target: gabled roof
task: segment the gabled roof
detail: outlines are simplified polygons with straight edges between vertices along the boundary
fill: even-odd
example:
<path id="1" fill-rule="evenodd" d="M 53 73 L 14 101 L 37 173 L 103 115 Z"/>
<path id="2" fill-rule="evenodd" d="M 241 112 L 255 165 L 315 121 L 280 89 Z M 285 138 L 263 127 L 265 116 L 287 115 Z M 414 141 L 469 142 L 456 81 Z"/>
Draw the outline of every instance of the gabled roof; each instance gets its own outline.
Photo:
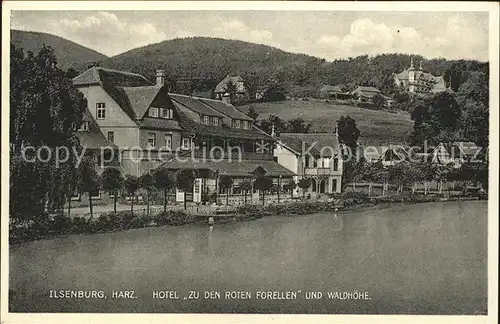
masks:
<path id="1" fill-rule="evenodd" d="M 406 161 L 410 161 L 410 154 L 407 147 L 406 147 L 402 145 L 394 145 L 390 145 L 382 148 L 381 158 L 383 159 L 384 155 L 391 151 L 402 160 Z"/>
<path id="2" fill-rule="evenodd" d="M 182 128 L 177 120 L 172 119 L 154 118 L 145 117 L 145 118 L 136 121 L 136 122 L 140 127 L 150 129 L 157 129 L 159 128 L 173 130 L 182 130 Z"/>
<path id="3" fill-rule="evenodd" d="M 128 72 L 113 70 L 94 66 L 72 79 L 75 86 L 94 85 L 94 84 L 107 83 L 112 84 L 115 86 L 130 87 L 145 86 L 152 85 L 152 82 L 147 79 L 143 76 L 139 74 Z"/>
<path id="4" fill-rule="evenodd" d="M 235 108 L 234 106 L 227 104 L 226 104 L 219 100 L 205 99 L 200 98 L 199 100 L 203 103 L 225 115 L 233 119 L 246 120 L 252 122 L 253 122 L 253 119 L 248 116 Z"/>
<path id="5" fill-rule="evenodd" d="M 98 150 L 103 147 L 118 148 L 115 144 L 107 139 L 102 132 L 99 127 L 95 120 L 86 107 L 83 116 L 83 121 L 88 122 L 89 126 L 89 131 L 78 131 L 75 133 L 80 142 L 81 146 L 86 149 L 93 150 Z"/>
<path id="6" fill-rule="evenodd" d="M 323 85 L 321 89 L 319 90 L 322 92 L 326 91 L 331 92 L 339 93 L 343 93 L 343 92 L 339 85 L 334 86 L 328 85 Z"/>
<path id="7" fill-rule="evenodd" d="M 240 76 L 226 76 L 223 80 L 218 83 L 215 89 L 215 93 L 222 93 L 226 92 L 226 86 L 230 80 L 232 82 L 235 84 L 238 82 L 242 82 L 244 81 L 242 77 Z"/>
<path id="8" fill-rule="evenodd" d="M 148 109 L 162 87 L 154 85 L 156 86 L 127 87 L 122 87 L 128 99 L 130 106 L 134 112 L 136 118 L 142 118 Z"/>
<path id="9" fill-rule="evenodd" d="M 453 145 L 452 146 L 457 148 L 464 154 L 468 156 L 472 156 L 482 149 L 473 142 L 455 142 L 451 144 Z"/>
<path id="10" fill-rule="evenodd" d="M 160 164 L 159 168 L 164 168 L 174 170 L 185 168 L 194 169 L 200 169 L 209 170 L 215 173 L 218 171 L 220 175 L 225 175 L 233 177 L 252 177 L 255 170 L 262 168 L 265 172 L 265 176 L 276 177 L 280 176 L 287 177 L 291 177 L 296 175 L 296 174 L 272 160 L 244 160 L 246 159 L 238 160 L 236 159 L 231 161 L 227 160 L 216 161 L 208 160 L 203 161 L 199 159 L 195 160 L 191 159 L 187 159 L 183 161 L 176 159 Z"/>
<path id="11" fill-rule="evenodd" d="M 406 69 L 401 72 L 397 74 L 395 74 L 395 77 L 400 80 L 408 80 L 409 78 L 409 69 Z"/>
<path id="12" fill-rule="evenodd" d="M 248 139 L 267 140 L 272 140 L 271 136 L 265 133 L 253 128 L 248 130 L 244 129 L 239 129 L 231 128 L 227 126 L 223 125 L 217 126 L 212 126 L 201 124 L 195 121 L 188 116 L 182 109 L 178 109 L 178 113 L 180 120 L 180 124 L 183 129 L 192 134 L 203 136 L 209 136 L 223 138 Z"/>
<path id="13" fill-rule="evenodd" d="M 297 153 L 301 155 L 305 149 L 307 151 L 315 157 L 323 156 L 321 157 L 331 157 L 340 153 L 338 138 L 335 134 L 323 133 L 281 133 L 278 138 L 279 141 Z"/>
<path id="14" fill-rule="evenodd" d="M 207 105 L 202 102 L 199 98 L 186 96 L 184 95 L 169 93 L 169 96 L 177 103 L 182 105 L 190 110 L 202 115 L 212 116 L 221 118 L 226 117 L 218 111 Z"/>
<path id="15" fill-rule="evenodd" d="M 353 90 L 353 92 L 357 91 L 366 92 L 376 93 L 380 93 L 381 91 L 376 88 L 369 86 L 358 86 L 357 88 Z"/>

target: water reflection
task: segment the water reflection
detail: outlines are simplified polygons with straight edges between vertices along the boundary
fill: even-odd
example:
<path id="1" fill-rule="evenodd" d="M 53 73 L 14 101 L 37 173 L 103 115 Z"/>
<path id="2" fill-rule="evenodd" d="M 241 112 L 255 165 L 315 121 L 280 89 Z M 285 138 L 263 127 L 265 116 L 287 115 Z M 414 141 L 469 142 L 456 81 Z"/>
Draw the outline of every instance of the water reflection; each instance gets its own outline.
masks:
<path id="1" fill-rule="evenodd" d="M 148 300 L 114 303 L 86 301 L 75 303 L 65 302 L 65 310 L 83 311 L 110 310 L 121 312 L 138 311 L 238 312 L 249 310 L 256 312 L 355 313 L 418 313 L 469 314 L 486 309 L 487 276 L 486 202 L 461 202 L 398 206 L 382 209 L 375 208 L 350 212 L 328 213 L 307 216 L 264 218 L 256 221 L 238 222 L 215 226 L 197 225 L 152 228 L 99 235 L 80 236 L 22 244 L 10 251 L 11 287 L 16 294 L 18 310 L 24 310 L 49 311 L 61 309 L 60 300 L 46 300 L 46 291 L 63 287 L 94 287 L 109 291 L 129 287 L 136 290 L 138 294 L 148 296 L 152 289 L 203 290 L 235 289 L 253 291 L 259 289 L 274 290 L 307 289 L 311 291 L 351 291 L 358 288 L 368 291 L 373 298 L 369 303 L 355 303 L 320 301 L 312 304 L 304 302 L 228 303 L 223 300 L 201 303 L 152 302 Z"/>

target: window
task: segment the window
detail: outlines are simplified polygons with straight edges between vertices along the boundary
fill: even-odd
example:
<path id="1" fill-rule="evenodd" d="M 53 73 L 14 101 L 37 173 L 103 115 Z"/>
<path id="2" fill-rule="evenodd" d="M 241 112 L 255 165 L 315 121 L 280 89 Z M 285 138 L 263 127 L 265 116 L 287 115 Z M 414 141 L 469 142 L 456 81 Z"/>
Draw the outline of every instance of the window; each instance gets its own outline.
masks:
<path id="1" fill-rule="evenodd" d="M 149 110 L 149 116 L 151 117 L 155 117 L 155 118 L 159 117 L 159 109 L 154 107 L 150 107 Z"/>
<path id="2" fill-rule="evenodd" d="M 71 200 L 72 201 L 80 201 L 81 199 L 81 194 L 77 191 L 76 190 L 72 193 Z"/>
<path id="3" fill-rule="evenodd" d="M 234 123 L 234 128 L 240 128 L 240 120 L 235 120 Z"/>
<path id="4" fill-rule="evenodd" d="M 148 137 L 147 142 L 148 140 L 148 146 L 149 148 L 153 148 L 156 147 L 156 134 L 154 133 L 148 133 Z"/>
<path id="5" fill-rule="evenodd" d="M 245 129 L 249 129 L 249 126 L 248 121 L 243 121 L 243 128 Z"/>
<path id="6" fill-rule="evenodd" d="M 163 108 L 162 111 L 162 117 L 168 119 L 173 119 L 173 111 L 174 110 L 170 109 Z"/>
<path id="7" fill-rule="evenodd" d="M 101 197 L 101 191 L 99 190 L 94 190 L 96 191 L 91 191 L 90 194 L 92 199 L 100 199 Z"/>
<path id="8" fill-rule="evenodd" d="M 109 131 L 107 134 L 107 137 L 109 141 L 114 142 L 114 133 L 113 131 Z"/>
<path id="9" fill-rule="evenodd" d="M 105 103 L 96 103 L 96 118 L 100 120 L 105 119 L 106 115 L 105 107 Z"/>
<path id="10" fill-rule="evenodd" d="M 305 167 L 308 168 L 309 166 L 309 156 L 306 155 L 305 158 Z"/>
<path id="11" fill-rule="evenodd" d="M 83 121 L 78 130 L 81 131 L 87 131 L 85 132 L 89 131 L 89 125 L 88 121 Z"/>
<path id="12" fill-rule="evenodd" d="M 209 116 L 203 116 L 203 124 L 208 125 L 209 125 Z"/>
<path id="13" fill-rule="evenodd" d="M 214 126 L 218 126 L 219 121 L 217 117 L 213 117 L 212 122 Z"/>
<path id="14" fill-rule="evenodd" d="M 115 192 L 116 192 L 118 198 L 120 196 L 120 192 L 117 190 L 116 191 L 110 191 L 109 194 L 109 198 L 115 198 Z"/>
<path id="15" fill-rule="evenodd" d="M 172 143 L 172 135 L 168 134 L 166 135 L 165 136 L 165 147 L 169 149 L 171 149 Z"/>
<path id="16" fill-rule="evenodd" d="M 339 162 L 338 158 L 334 158 L 333 163 L 333 169 L 334 171 L 338 171 L 338 166 Z"/>
<path id="17" fill-rule="evenodd" d="M 182 148 L 184 149 L 188 149 L 190 148 L 191 140 L 190 138 L 184 137 L 182 140 Z"/>

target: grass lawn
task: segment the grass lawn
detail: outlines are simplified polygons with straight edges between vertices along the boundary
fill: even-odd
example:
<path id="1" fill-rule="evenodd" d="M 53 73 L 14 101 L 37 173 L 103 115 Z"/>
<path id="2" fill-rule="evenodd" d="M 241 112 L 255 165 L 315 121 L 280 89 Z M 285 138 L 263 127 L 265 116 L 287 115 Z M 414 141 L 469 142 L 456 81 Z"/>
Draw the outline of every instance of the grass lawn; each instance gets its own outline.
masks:
<path id="1" fill-rule="evenodd" d="M 401 144 L 408 140 L 408 137 L 412 130 L 413 122 L 410 118 L 409 114 L 403 113 L 391 113 L 383 111 L 378 111 L 320 101 L 298 101 L 286 100 L 286 101 L 262 103 L 255 103 L 239 107 L 240 110 L 246 113 L 250 107 L 254 107 L 255 111 L 259 113 L 259 118 L 266 118 L 272 114 L 276 115 L 283 119 L 288 120 L 294 118 L 301 117 L 307 122 L 312 123 L 312 132 L 332 132 L 336 121 L 342 116 L 349 116 L 355 119 L 361 133 L 360 140 L 364 145 L 374 145 Z"/>

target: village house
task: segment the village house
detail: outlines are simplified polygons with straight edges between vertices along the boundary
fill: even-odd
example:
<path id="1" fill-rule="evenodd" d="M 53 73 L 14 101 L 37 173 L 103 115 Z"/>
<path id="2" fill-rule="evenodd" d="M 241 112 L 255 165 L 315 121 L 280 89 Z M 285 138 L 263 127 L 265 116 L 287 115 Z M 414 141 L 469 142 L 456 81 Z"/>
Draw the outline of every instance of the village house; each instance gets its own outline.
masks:
<path id="1" fill-rule="evenodd" d="M 410 66 L 409 68 L 397 74 L 393 74 L 395 84 L 397 88 L 413 93 L 423 94 L 430 93 L 436 93 L 441 92 L 448 91 L 445 82 L 444 78 L 441 76 L 435 76 L 429 73 L 423 71 L 422 66 L 422 61 L 421 61 L 418 69 L 414 68 L 413 59 L 411 59 Z"/>
<path id="2" fill-rule="evenodd" d="M 358 86 L 357 88 L 350 92 L 350 94 L 357 102 L 362 103 L 366 103 L 373 104 L 373 97 L 378 94 L 378 95 L 382 95 L 380 90 L 376 88 L 367 86 Z"/>
<path id="3" fill-rule="evenodd" d="M 338 134 L 320 133 L 281 133 L 277 138 L 277 144 L 274 151 L 274 155 L 278 163 L 294 173 L 294 180 L 297 184 L 302 178 L 311 178 L 311 185 L 304 193 L 315 195 L 320 194 L 337 193 L 341 192 L 341 184 L 343 165 L 342 163 L 341 150 L 338 139 Z M 294 194 L 298 195 L 303 189 L 295 188 Z"/>
<path id="4" fill-rule="evenodd" d="M 397 145 L 391 144 L 386 146 L 362 146 L 358 147 L 357 152 L 357 157 L 363 157 L 367 162 L 371 163 L 375 163 L 379 162 L 385 167 L 389 166 L 393 166 L 404 161 L 408 162 L 412 160 L 412 157 L 417 156 L 411 152 L 409 148 L 403 145 Z"/>
<path id="5" fill-rule="evenodd" d="M 228 83 L 233 83 L 236 87 L 236 97 L 245 97 L 247 93 L 246 87 L 245 87 L 243 78 L 240 76 L 231 76 L 227 75 L 223 80 L 218 83 L 214 91 L 215 98 L 221 100 L 230 96 L 227 90 Z"/>
<path id="6" fill-rule="evenodd" d="M 434 164 L 440 165 L 444 165 L 453 166 L 454 168 L 458 168 L 465 163 L 472 162 L 479 162 L 479 154 L 482 149 L 472 142 L 453 142 L 451 143 L 440 143 L 435 147 L 430 150 L 425 155 L 426 160 Z"/>
<path id="7" fill-rule="evenodd" d="M 276 178 L 290 179 L 294 174 L 273 160 L 273 138 L 269 135 L 253 126 L 253 120 L 229 104 L 215 100 L 168 93 L 163 71 L 157 71 L 156 82 L 152 83 L 141 75 L 94 66 L 73 79 L 74 85 L 86 96 L 90 113 L 107 139 L 119 148 L 122 167 L 125 173 L 137 176 L 153 171 L 160 166 L 172 170 L 184 168 L 193 168 L 199 171 L 200 178 L 196 180 L 193 200 L 200 199 L 201 193 L 216 190 L 218 176 L 225 175 L 241 178 L 251 178 L 257 173 Z M 177 198 L 181 202 L 184 197 L 178 193 Z"/>
<path id="8" fill-rule="evenodd" d="M 328 85 L 323 85 L 319 91 L 321 99 L 322 98 L 327 99 L 342 100 L 346 100 L 351 98 L 351 95 L 347 92 L 342 91 L 341 87 L 338 85 L 334 86 Z"/>

